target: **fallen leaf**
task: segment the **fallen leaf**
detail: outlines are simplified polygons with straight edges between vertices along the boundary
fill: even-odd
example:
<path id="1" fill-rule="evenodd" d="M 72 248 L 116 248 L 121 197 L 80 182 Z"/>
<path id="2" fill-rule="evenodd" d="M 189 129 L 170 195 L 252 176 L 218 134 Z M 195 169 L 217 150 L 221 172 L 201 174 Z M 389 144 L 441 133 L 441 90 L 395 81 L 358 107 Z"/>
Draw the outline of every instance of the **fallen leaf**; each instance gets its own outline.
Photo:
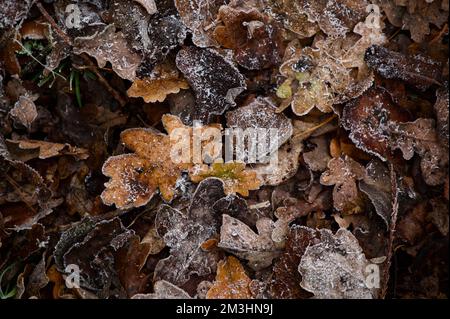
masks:
<path id="1" fill-rule="evenodd" d="M 440 82 L 442 74 L 442 67 L 440 63 L 422 55 L 408 56 L 398 52 L 392 51 L 378 45 L 373 45 L 367 49 L 365 56 L 365 60 L 368 66 L 378 72 L 383 77 L 389 79 L 400 79 L 420 90 L 424 91 L 432 85 L 440 85 Z"/>
<path id="2" fill-rule="evenodd" d="M 192 32 L 194 44 L 200 47 L 206 47 L 217 46 L 217 43 L 212 36 L 213 29 L 215 21 L 219 8 L 228 2 L 225 0 L 175 0 L 174 2 L 182 21 L 190 30 Z"/>
<path id="3" fill-rule="evenodd" d="M 357 181 L 363 179 L 365 175 L 365 171 L 364 167 L 346 155 L 345 157 L 334 158 L 329 161 L 328 165 L 328 170 L 323 173 L 320 178 L 320 184 L 329 186 L 334 185 L 333 194 L 333 201 L 334 207 L 338 210 L 348 214 L 360 212 L 361 208 L 361 200 L 358 188 Z"/>
<path id="4" fill-rule="evenodd" d="M 86 53 L 96 58 L 99 67 L 104 68 L 107 62 L 111 62 L 113 70 L 122 78 L 132 81 L 136 78 L 136 71 L 141 61 L 141 57 L 130 49 L 122 32 L 116 32 L 116 29 L 114 25 L 109 25 L 101 32 L 96 32 L 94 35 L 86 37 L 79 37 L 74 39 L 74 53 L 79 54 Z"/>
<path id="5" fill-rule="evenodd" d="M 171 284 L 171 283 L 164 280 L 159 280 L 154 283 L 154 293 L 148 294 L 138 294 L 134 295 L 131 299 L 191 299 L 188 293 L 183 290 L 175 285 Z"/>
<path id="6" fill-rule="evenodd" d="M 38 115 L 37 111 L 36 106 L 33 102 L 38 98 L 25 95 L 19 97 L 19 99 L 9 113 L 14 119 L 18 123 L 24 126 L 30 130 L 32 124 L 36 119 Z"/>
<path id="7" fill-rule="evenodd" d="M 160 260 L 156 266 L 154 276 L 154 280 L 165 280 L 177 285 L 181 285 L 185 283 L 190 279 L 191 275 L 204 276 L 211 274 L 215 271 L 219 257 L 216 251 L 206 251 L 201 248 L 202 244 L 206 241 L 217 235 L 219 224 L 219 216 L 216 216 L 212 208 L 215 202 L 225 196 L 223 182 L 216 178 L 208 178 L 201 182 L 198 186 L 194 194 L 188 212 L 184 213 L 167 205 L 161 205 L 158 211 L 155 223 L 158 234 L 171 249 L 169 257 Z"/>
<path id="8" fill-rule="evenodd" d="M 310 245 L 306 249 L 299 264 L 298 269 L 302 277 L 301 287 L 313 293 L 315 298 L 322 298 L 333 299 L 339 298 L 350 299 L 368 299 L 377 298 L 376 290 L 368 288 L 366 284 L 366 277 L 368 274 L 366 268 L 370 263 L 366 258 L 357 240 L 350 231 L 343 229 L 339 229 L 334 235 L 329 229 L 322 229 L 318 231 L 318 242 Z"/>
<path id="9" fill-rule="evenodd" d="M 196 114 L 192 118 L 204 121 L 208 120 L 213 115 L 221 115 L 227 110 L 235 105 L 235 99 L 240 93 L 246 89 L 244 77 L 234 65 L 219 54 L 210 49 L 202 49 L 194 47 L 185 47 L 178 52 L 176 59 L 176 64 L 178 68 L 184 75 L 195 94 L 197 102 Z"/>
<path id="10" fill-rule="evenodd" d="M 146 103 L 162 102 L 166 99 L 167 95 L 180 92 L 181 89 L 188 89 L 189 87 L 188 83 L 181 77 L 178 71 L 174 67 L 167 64 L 163 64 L 155 67 L 155 68 L 152 72 L 151 76 L 143 79 L 136 79 L 126 93 L 131 97 L 142 97 Z"/>
<path id="11" fill-rule="evenodd" d="M 268 218 L 262 218 L 257 221 L 256 226 L 258 232 L 256 233 L 248 226 L 239 220 L 228 215 L 224 214 L 222 224 L 220 231 L 220 242 L 217 246 L 239 257 L 248 260 L 248 264 L 252 269 L 257 270 L 264 269 L 272 264 L 272 260 L 278 256 L 279 252 L 271 238 L 272 231 L 274 226 L 272 221 Z"/>
<path id="12" fill-rule="evenodd" d="M 231 194 L 238 193 L 244 196 L 249 196 L 249 190 L 257 190 L 260 186 L 260 182 L 256 177 L 256 173 L 245 169 L 246 164 L 237 162 L 219 163 L 215 162 L 209 167 L 205 165 L 200 168 L 196 168 L 190 172 L 190 177 L 193 182 L 197 183 L 209 177 L 216 177 L 222 180 L 224 183 L 225 194 Z"/>
<path id="13" fill-rule="evenodd" d="M 220 261 L 217 266 L 217 271 L 216 278 L 212 286 L 208 291 L 206 297 L 208 299 L 251 299 L 251 295 L 249 287 L 251 281 L 249 277 L 247 276 L 243 267 L 236 258 L 232 256 L 228 256 L 226 260 Z"/>
<path id="14" fill-rule="evenodd" d="M 24 156 L 27 160 L 34 158 L 34 154 L 30 154 L 30 156 L 27 155 L 30 153 L 36 153 L 36 157 L 40 159 L 45 159 L 57 156 L 69 155 L 82 160 L 88 158 L 89 154 L 87 149 L 75 147 L 68 144 L 54 143 L 45 141 L 31 140 L 15 140 L 7 139 L 6 141 L 9 148 L 16 149 L 18 152 L 29 153 Z M 16 153 L 19 157 L 23 157 L 11 149 L 10 152 L 16 156 Z"/>
<path id="15" fill-rule="evenodd" d="M 118 207 L 123 208 L 138 207 L 147 204 L 158 188 L 164 200 L 169 201 L 173 198 L 176 184 L 182 172 L 188 170 L 192 165 L 191 157 L 187 158 L 187 162 L 176 163 L 172 157 L 171 151 L 175 141 L 171 139 L 170 134 L 178 128 L 183 129 L 187 137 L 192 138 L 192 128 L 184 126 L 179 118 L 167 114 L 162 117 L 163 124 L 169 135 L 165 135 L 150 129 L 137 128 L 125 130 L 121 134 L 121 139 L 125 146 L 135 153 L 112 156 L 104 163 L 102 170 L 103 174 L 111 178 L 101 196 L 103 201 L 107 205 L 114 204 Z"/>

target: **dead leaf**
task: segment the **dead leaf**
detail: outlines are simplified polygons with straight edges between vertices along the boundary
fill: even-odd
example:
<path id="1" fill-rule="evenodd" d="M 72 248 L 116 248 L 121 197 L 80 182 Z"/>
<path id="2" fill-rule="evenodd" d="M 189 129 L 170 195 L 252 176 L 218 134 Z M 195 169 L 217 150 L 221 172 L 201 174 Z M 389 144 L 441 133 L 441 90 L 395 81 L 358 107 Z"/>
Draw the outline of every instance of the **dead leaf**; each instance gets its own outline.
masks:
<path id="1" fill-rule="evenodd" d="M 244 77 L 234 65 L 219 54 L 210 49 L 202 49 L 194 47 L 185 47 L 178 52 L 176 59 L 176 64 L 178 68 L 185 76 L 195 94 L 197 102 L 197 109 L 193 118 L 204 121 L 208 120 L 213 115 L 221 115 L 228 109 L 235 106 L 235 99 L 240 93 L 246 89 Z"/>
<path id="2" fill-rule="evenodd" d="M 224 5 L 228 2 L 225 0 L 175 0 L 174 2 L 183 23 L 189 28 L 193 35 L 193 40 L 194 44 L 200 47 L 206 47 L 217 46 L 217 43 L 212 36 L 213 26 L 214 26 L 216 17 L 220 6 Z"/>
<path id="3" fill-rule="evenodd" d="M 190 172 L 190 177 L 193 182 L 197 183 L 209 177 L 215 177 L 219 178 L 224 182 L 225 192 L 227 194 L 239 193 L 243 196 L 249 196 L 249 190 L 257 190 L 260 186 L 260 182 L 256 177 L 256 173 L 245 169 L 245 164 L 237 162 L 229 162 L 227 163 L 214 163 L 209 167 L 205 166 L 205 165 L 200 168 L 196 168 Z"/>
<path id="4" fill-rule="evenodd" d="M 143 79 L 136 79 L 126 93 L 131 97 L 142 97 L 146 103 L 162 102 L 166 99 L 167 95 L 180 92 L 181 89 L 188 89 L 189 87 L 188 83 L 180 76 L 178 70 L 169 64 L 163 64 L 155 67 L 155 68 L 152 72 L 151 76 Z"/>
<path id="5" fill-rule="evenodd" d="M 9 114 L 13 117 L 16 122 L 24 126 L 30 130 L 32 124 L 36 119 L 38 115 L 37 111 L 36 106 L 34 102 L 38 97 L 34 97 L 25 95 L 19 97 L 19 100 L 15 103 L 14 108 L 12 108 Z"/>
<path id="6" fill-rule="evenodd" d="M 141 61 L 141 57 L 130 49 L 122 32 L 116 32 L 116 29 L 114 25 L 109 25 L 101 32 L 96 32 L 94 35 L 86 37 L 79 37 L 74 39 L 74 53 L 79 54 L 86 53 L 96 58 L 99 67 L 104 68 L 107 62 L 111 62 L 113 70 L 122 78 L 132 81 L 136 78 L 136 71 Z"/>
<path id="7" fill-rule="evenodd" d="M 45 159 L 57 156 L 68 155 L 73 156 L 81 160 L 89 158 L 89 154 L 87 149 L 75 147 L 68 144 L 54 143 L 45 141 L 31 140 L 15 140 L 7 139 L 6 141 L 9 148 L 13 148 L 10 151 L 14 156 L 18 155 L 19 159 L 24 160 L 28 160 L 36 157 L 40 159 Z M 23 158 L 20 153 L 20 152 L 26 153 Z M 15 152 L 14 149 L 18 151 L 18 153 Z"/>
<path id="8" fill-rule="evenodd" d="M 219 262 L 217 268 L 217 273 L 216 278 L 212 286 L 208 291 L 206 297 L 208 299 L 251 299 L 251 295 L 249 287 L 251 280 L 246 274 L 244 269 L 237 259 L 230 255 L 227 259 Z"/>
<path id="9" fill-rule="evenodd" d="M 338 210 L 348 214 L 361 212 L 361 199 L 359 193 L 358 187 L 356 182 L 364 178 L 365 174 L 365 170 L 363 166 L 346 155 L 345 157 L 334 158 L 329 161 L 328 165 L 328 170 L 323 173 L 320 178 L 320 183 L 329 186 L 334 185 L 333 194 L 333 201 L 334 207 Z"/>
<path id="10" fill-rule="evenodd" d="M 220 231 L 220 240 L 218 247 L 222 248 L 232 253 L 241 258 L 248 260 L 249 267 L 256 270 L 264 269 L 272 264 L 272 260 L 278 256 L 279 252 L 271 238 L 274 225 L 272 221 L 268 218 L 262 218 L 257 221 L 256 226 L 258 232 L 256 233 L 248 226 L 239 220 L 228 215 L 224 214 L 222 224 Z"/>
<path id="11" fill-rule="evenodd" d="M 312 292 L 316 298 L 323 298 L 334 299 L 338 298 L 351 299 L 371 299 L 376 297 L 376 290 L 368 288 L 366 284 L 366 277 L 368 274 L 366 268 L 370 263 L 366 258 L 357 240 L 350 231 L 344 229 L 340 229 L 334 234 L 328 229 L 317 230 L 319 239 L 317 243 L 311 244 L 307 247 L 298 267 L 298 270 L 302 276 L 301 287 L 308 291 Z"/>

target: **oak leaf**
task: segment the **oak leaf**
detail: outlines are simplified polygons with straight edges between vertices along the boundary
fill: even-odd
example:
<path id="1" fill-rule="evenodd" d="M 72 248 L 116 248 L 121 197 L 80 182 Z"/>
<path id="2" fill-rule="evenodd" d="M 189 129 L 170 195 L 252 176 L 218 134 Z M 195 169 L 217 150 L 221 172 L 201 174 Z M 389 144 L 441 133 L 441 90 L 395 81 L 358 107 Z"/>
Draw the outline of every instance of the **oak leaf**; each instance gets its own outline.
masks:
<path id="1" fill-rule="evenodd" d="M 251 299 L 252 296 L 249 287 L 251 280 L 246 274 L 244 269 L 239 260 L 232 256 L 228 256 L 226 260 L 220 261 L 217 266 L 217 271 L 216 278 L 212 286 L 208 291 L 206 297 L 208 299 Z"/>

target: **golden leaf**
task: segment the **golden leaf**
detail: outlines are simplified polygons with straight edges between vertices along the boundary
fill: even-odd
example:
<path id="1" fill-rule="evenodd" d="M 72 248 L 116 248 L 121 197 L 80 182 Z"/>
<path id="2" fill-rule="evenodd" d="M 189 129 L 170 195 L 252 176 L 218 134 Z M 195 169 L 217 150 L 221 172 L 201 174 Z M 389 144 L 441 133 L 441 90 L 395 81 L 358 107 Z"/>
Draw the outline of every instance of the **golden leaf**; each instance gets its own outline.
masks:
<path id="1" fill-rule="evenodd" d="M 252 297 L 249 287 L 251 280 L 246 274 L 244 268 L 236 258 L 230 255 L 226 260 L 219 262 L 215 281 L 213 285 L 207 293 L 206 298 L 209 299 L 248 299 Z"/>
<path id="2" fill-rule="evenodd" d="M 129 97 L 142 97 L 146 103 L 163 102 L 169 94 L 177 93 L 182 89 L 188 89 L 189 87 L 188 83 L 179 73 L 175 66 L 174 66 L 167 63 L 156 66 L 151 77 L 140 79 L 136 79 L 128 90 L 127 93 Z"/>

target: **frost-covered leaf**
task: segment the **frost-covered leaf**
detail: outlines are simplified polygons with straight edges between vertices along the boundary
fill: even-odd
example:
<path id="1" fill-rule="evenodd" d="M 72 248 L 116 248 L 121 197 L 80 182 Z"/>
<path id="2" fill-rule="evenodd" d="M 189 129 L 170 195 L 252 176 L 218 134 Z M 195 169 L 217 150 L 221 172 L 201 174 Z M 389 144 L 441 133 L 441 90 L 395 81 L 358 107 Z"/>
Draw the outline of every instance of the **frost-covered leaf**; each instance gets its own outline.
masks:
<path id="1" fill-rule="evenodd" d="M 305 298 L 311 295 L 300 286 L 302 278 L 298 270 L 298 266 L 303 255 L 307 247 L 314 241 L 317 232 L 308 227 L 293 225 L 288 232 L 288 237 L 286 241 L 286 246 L 285 250 L 278 261 L 276 261 L 273 269 L 274 273 L 274 277 L 270 285 L 271 294 L 276 298 L 285 299 L 292 299 Z"/>
<path id="2" fill-rule="evenodd" d="M 2 1 L 2 9 L 0 13 L 0 29 L 6 29 L 4 28 L 14 27 L 17 23 L 26 18 L 29 11 L 34 2 L 34 1 L 30 0 L 20 1 L 10 0 Z"/>
<path id="3" fill-rule="evenodd" d="M 185 291 L 173 284 L 164 280 L 159 280 L 154 283 L 154 293 L 146 294 L 137 294 L 132 297 L 132 299 L 191 299 L 190 295 Z"/>
<path id="4" fill-rule="evenodd" d="M 440 140 L 444 145 L 449 146 L 449 97 L 448 82 L 446 85 L 442 87 L 437 90 L 437 99 L 434 105 L 434 109 L 436 117 L 437 123 L 437 128 Z"/>
<path id="5" fill-rule="evenodd" d="M 415 152 L 421 157 L 420 165 L 423 178 L 428 185 L 439 185 L 444 183 L 447 174 L 446 170 L 449 160 L 448 148 L 440 144 L 435 126 L 435 120 L 420 118 L 413 122 L 399 123 L 391 123 L 390 130 L 392 138 L 391 146 L 394 150 L 397 148 L 401 150 L 405 159 L 411 159 Z"/>
<path id="6" fill-rule="evenodd" d="M 251 299 L 252 296 L 249 287 L 251 282 L 239 260 L 232 256 L 228 256 L 226 260 L 220 261 L 217 266 L 217 271 L 216 278 L 212 286 L 208 291 L 206 297 L 208 299 Z"/>
<path id="7" fill-rule="evenodd" d="M 271 236 L 273 241 L 279 244 L 283 245 L 289 232 L 290 223 L 299 218 L 307 216 L 313 212 L 319 212 L 327 209 L 329 198 L 328 193 L 323 192 L 317 196 L 313 202 L 307 202 L 306 200 L 289 197 L 283 201 L 283 205 L 277 208 L 274 213 L 277 219 L 275 222 L 273 231 Z"/>
<path id="8" fill-rule="evenodd" d="M 335 208 L 346 213 L 355 213 L 360 211 L 361 207 L 361 200 L 357 185 L 357 181 L 363 179 L 365 175 L 365 170 L 363 166 L 346 155 L 345 157 L 334 158 L 329 161 L 328 165 L 328 170 L 323 173 L 320 178 L 320 183 L 329 186 L 334 185 L 333 194 L 333 203 Z"/>
<path id="9" fill-rule="evenodd" d="M 197 102 L 197 108 L 196 113 L 192 118 L 205 121 L 213 115 L 222 115 L 226 110 L 235 105 L 234 99 L 246 88 L 244 77 L 234 65 L 219 54 L 209 49 L 202 49 L 194 47 L 186 47 L 179 51 L 176 58 L 176 63 L 178 68 L 185 76 L 195 94 Z"/>
<path id="10" fill-rule="evenodd" d="M 314 149 L 308 152 L 303 152 L 303 158 L 305 162 L 309 167 L 313 171 L 324 171 L 326 168 L 328 163 L 331 158 L 329 151 L 329 147 L 327 139 L 322 136 L 310 138 L 309 143 L 315 145 Z"/>
<path id="11" fill-rule="evenodd" d="M 114 25 L 108 25 L 103 31 L 97 32 L 93 35 L 88 37 L 79 37 L 74 40 L 74 52 L 77 54 L 86 53 L 96 58 L 99 67 L 105 67 L 106 62 L 110 62 L 114 71 L 122 78 L 133 81 L 136 76 L 136 71 L 141 61 L 141 57 L 130 49 L 122 32 L 116 32 L 116 29 Z"/>
<path id="12" fill-rule="evenodd" d="M 9 115 L 10 114 L 16 122 L 24 126 L 29 129 L 34 121 L 35 121 L 38 115 L 37 109 L 34 101 L 38 98 L 25 95 L 20 96 L 18 100 L 10 111 Z"/>
<path id="13" fill-rule="evenodd" d="M 169 135 L 163 134 L 151 129 L 137 128 L 125 130 L 121 134 L 121 140 L 124 145 L 135 153 L 112 156 L 105 162 L 102 169 L 103 174 L 111 178 L 101 196 L 104 203 L 108 205 L 114 204 L 118 207 L 123 208 L 137 207 L 147 204 L 159 187 L 161 195 L 165 201 L 170 201 L 174 195 L 176 183 L 182 172 L 188 170 L 192 165 L 192 157 L 187 158 L 185 163 L 182 159 L 178 164 L 174 159 L 172 152 L 174 145 L 179 140 L 171 139 L 170 134 L 178 128 L 183 129 L 187 137 L 192 138 L 192 128 L 184 126 L 179 118 L 167 114 L 162 117 L 163 124 Z"/>
<path id="14" fill-rule="evenodd" d="M 272 154 L 292 136 L 293 132 L 293 126 L 291 120 L 282 113 L 276 113 L 276 106 L 268 100 L 260 97 L 254 100 L 247 105 L 240 107 L 235 110 L 230 111 L 226 113 L 227 127 L 241 129 L 244 131 L 247 129 L 254 129 L 261 130 L 261 132 L 269 132 L 263 135 L 258 131 L 258 142 L 265 141 L 273 147 L 267 150 L 267 154 Z M 276 139 L 275 141 L 271 140 L 269 134 L 271 129 L 277 129 Z"/>
<path id="15" fill-rule="evenodd" d="M 392 51 L 378 45 L 373 45 L 367 49 L 365 56 L 365 60 L 368 66 L 376 71 L 385 78 L 390 79 L 400 79 L 413 86 L 423 91 L 424 91 L 432 85 L 435 84 L 439 84 L 442 76 L 442 64 L 422 55 L 408 56 L 398 52 Z"/>
<path id="16" fill-rule="evenodd" d="M 386 228 L 390 226 L 392 210 L 392 189 L 389 171 L 383 163 L 376 159 L 375 159 L 366 164 L 366 173 L 363 179 L 359 183 L 359 189 L 367 195 L 371 201 L 377 213 L 383 220 L 386 224 Z"/>
<path id="17" fill-rule="evenodd" d="M 234 58 L 239 65 L 251 70 L 256 70 L 270 67 L 279 63 L 281 59 L 284 47 L 281 31 L 274 21 L 266 15 L 261 13 L 255 8 L 242 7 L 230 4 L 230 5 L 220 7 L 217 18 L 222 23 L 217 26 L 214 31 L 214 37 L 221 46 L 234 51 Z"/>
<path id="18" fill-rule="evenodd" d="M 297 34 L 301 38 L 307 38 L 311 37 L 317 33 L 319 29 L 318 25 L 314 22 L 309 21 L 308 16 L 304 13 L 303 5 L 302 1 L 292 0 L 270 0 L 267 4 L 272 10 L 271 14 L 275 15 L 275 18 L 282 21 L 285 28 Z"/>
<path id="19" fill-rule="evenodd" d="M 177 69 L 171 65 L 166 63 L 156 66 L 153 70 L 150 76 L 142 79 L 136 79 L 128 90 L 127 95 L 131 97 L 142 97 L 146 103 L 164 102 L 168 94 L 177 93 L 182 89 L 188 89 L 189 87 L 188 83 L 181 77 Z"/>
<path id="20" fill-rule="evenodd" d="M 366 258 L 357 240 L 350 231 L 343 229 L 339 229 L 334 235 L 329 229 L 322 229 L 318 231 L 318 242 L 312 244 L 308 246 L 299 264 L 298 269 L 302 277 L 301 287 L 313 293 L 315 298 L 328 298 L 333 299 L 337 298 L 354 299 L 369 299 L 376 298 L 376 290 L 367 288 L 366 279 L 368 273 L 366 268 L 370 263 Z"/>
<path id="21" fill-rule="evenodd" d="M 158 234 L 171 249 L 169 257 L 160 260 L 156 266 L 154 276 L 156 280 L 165 280 L 177 285 L 181 285 L 187 282 L 193 273 L 199 276 L 209 275 L 215 271 L 217 262 L 219 257 L 216 251 L 206 251 L 202 248 L 202 244 L 217 235 L 219 223 L 219 216 L 216 216 L 212 208 L 215 202 L 225 196 L 223 182 L 216 178 L 208 178 L 199 184 L 194 194 L 189 208 L 186 214 L 167 205 L 161 205 L 158 211 L 155 223 Z"/>
<path id="22" fill-rule="evenodd" d="M 18 159 L 25 161 L 34 158 L 45 159 L 57 156 L 68 155 L 73 156 L 79 159 L 85 159 L 89 157 L 88 149 L 80 148 L 76 147 L 69 144 L 55 143 L 45 141 L 31 140 L 15 140 L 7 139 L 6 141 L 9 149 L 12 156 Z"/>
<path id="23" fill-rule="evenodd" d="M 259 270 L 267 267 L 272 264 L 272 260 L 278 256 L 279 252 L 271 237 L 274 225 L 272 221 L 268 218 L 261 218 L 256 222 L 257 234 L 248 226 L 239 220 L 228 215 L 224 214 L 222 224 L 220 231 L 220 240 L 218 247 L 222 248 L 239 257 L 248 260 L 248 264 L 252 269 Z"/>
<path id="24" fill-rule="evenodd" d="M 183 23 L 189 28 L 193 35 L 193 40 L 194 44 L 200 47 L 205 47 L 218 46 L 212 35 L 216 18 L 220 7 L 228 2 L 227 0 L 175 0 L 174 2 Z"/>
<path id="25" fill-rule="evenodd" d="M 342 120 L 342 124 L 344 128 L 350 131 L 349 137 L 355 144 L 359 148 L 369 153 L 378 156 L 381 160 L 391 159 L 393 155 L 390 150 L 391 144 L 388 128 L 390 122 L 405 122 L 409 120 L 409 114 L 401 108 L 393 103 L 391 96 L 383 87 L 374 87 L 364 93 L 362 96 L 347 103 L 343 111 Z"/>
<path id="26" fill-rule="evenodd" d="M 299 12 L 307 15 L 309 21 L 316 22 L 319 26 L 327 35 L 334 36 L 343 36 L 348 32 L 352 30 L 354 26 L 366 16 L 366 9 L 369 3 L 368 1 L 364 0 L 360 1 L 350 0 L 302 0 L 301 3 Z"/>
<path id="27" fill-rule="evenodd" d="M 96 221 L 90 218 L 85 218 L 84 220 L 65 231 L 56 245 L 54 254 L 57 267 L 60 271 L 64 271 L 69 264 L 76 264 L 80 269 L 80 283 L 82 287 L 89 289 L 101 296 L 109 295 L 109 289 L 121 284 L 114 268 L 115 267 L 114 254 L 121 248 L 126 246 L 134 232 L 125 228 L 119 218 L 115 218 L 108 220 Z"/>
<path id="28" fill-rule="evenodd" d="M 325 38 L 317 36 L 311 47 L 302 48 L 299 42 L 294 40 L 287 49 L 283 63 L 280 68 L 280 73 L 287 78 L 277 90 L 277 96 L 291 102 L 292 109 L 296 115 L 306 115 L 315 107 L 325 113 L 331 112 L 333 104 L 345 102 L 360 95 L 372 85 L 373 78 L 364 61 L 364 54 L 369 46 L 375 44 L 383 44 L 386 40 L 382 30 L 382 26 L 371 23 L 371 18 L 381 18 L 373 12 L 366 17 L 366 22 L 361 22 L 356 25 L 352 33 L 345 37 L 336 39 L 332 37 Z"/>

